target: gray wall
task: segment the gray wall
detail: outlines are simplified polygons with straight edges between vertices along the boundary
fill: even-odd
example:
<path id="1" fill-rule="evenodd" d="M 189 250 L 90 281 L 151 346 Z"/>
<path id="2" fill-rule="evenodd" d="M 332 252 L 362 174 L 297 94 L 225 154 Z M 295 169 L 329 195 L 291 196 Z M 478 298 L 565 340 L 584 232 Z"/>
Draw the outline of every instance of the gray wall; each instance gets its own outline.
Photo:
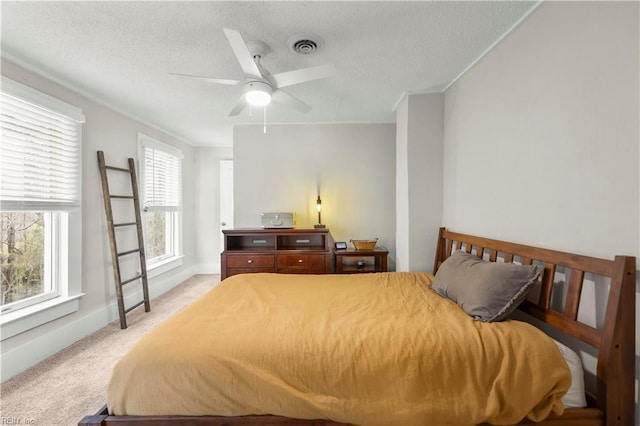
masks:
<path id="1" fill-rule="evenodd" d="M 259 227 L 261 212 L 295 212 L 297 228 L 312 227 L 317 221 L 315 202 L 319 190 L 323 201 L 322 221 L 330 230 L 335 240 L 379 238 L 379 243 L 390 250 L 390 260 L 395 259 L 395 124 L 344 124 L 268 125 L 264 135 L 262 126 L 237 126 L 234 130 L 234 189 L 235 227 Z"/>
<path id="2" fill-rule="evenodd" d="M 432 272 L 435 255 L 434 245 L 442 219 L 443 116 L 444 110 L 444 94 L 408 95 L 400 104 L 397 113 L 396 160 L 396 227 L 397 271 L 425 271 Z"/>
<path id="3" fill-rule="evenodd" d="M 443 223 L 453 230 L 555 249 L 608 258 L 618 254 L 639 256 L 639 154 L 639 2 L 545 2 L 447 92 L 445 100 L 444 206 Z M 590 286 L 583 288 L 580 318 L 596 324 L 601 320 L 603 304 Z M 588 371 L 595 371 L 594 359 L 582 351 L 582 358 Z"/>

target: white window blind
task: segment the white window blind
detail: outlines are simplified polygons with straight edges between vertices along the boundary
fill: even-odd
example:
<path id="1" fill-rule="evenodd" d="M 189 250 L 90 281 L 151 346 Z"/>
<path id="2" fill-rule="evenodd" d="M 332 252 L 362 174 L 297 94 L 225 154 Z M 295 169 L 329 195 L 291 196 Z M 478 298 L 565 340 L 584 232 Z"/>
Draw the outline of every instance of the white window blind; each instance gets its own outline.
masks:
<path id="1" fill-rule="evenodd" d="M 84 117 L 79 109 L 3 77 L 0 95 L 0 121 L 1 125 L 0 154 L 0 198 L 3 210 L 61 210 L 79 207 L 80 202 L 81 128 Z"/>
<path id="2" fill-rule="evenodd" d="M 182 158 L 182 153 L 176 149 L 151 139 L 144 138 L 142 142 L 143 151 L 144 171 L 143 181 L 144 189 L 144 207 L 145 211 L 179 211 L 181 204 L 182 170 L 181 166 Z"/>

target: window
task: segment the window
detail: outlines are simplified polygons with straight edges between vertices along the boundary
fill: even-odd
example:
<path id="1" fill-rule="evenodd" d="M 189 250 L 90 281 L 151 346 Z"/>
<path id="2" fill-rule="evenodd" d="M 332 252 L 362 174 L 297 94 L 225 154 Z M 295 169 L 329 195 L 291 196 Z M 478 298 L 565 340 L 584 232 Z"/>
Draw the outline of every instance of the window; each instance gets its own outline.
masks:
<path id="1" fill-rule="evenodd" d="M 52 225 L 52 218 L 56 215 L 51 212 L 3 211 L 0 214 L 2 249 L 0 256 L 2 279 L 1 309 L 2 313 L 8 312 L 40 302 L 58 296 L 58 286 L 53 275 L 51 258 L 52 250 L 52 245 L 46 243 L 55 239 L 56 233 Z"/>
<path id="2" fill-rule="evenodd" d="M 3 339 L 39 324 L 31 323 L 27 326 L 13 325 L 5 330 L 5 325 L 38 311 L 76 299 L 81 295 L 81 134 L 84 117 L 80 109 L 4 77 L 0 94 L 1 105 L 0 186 L 0 230 L 1 244 L 0 257 L 2 285 L 1 306 Z M 57 316 L 67 315 L 68 310 L 57 308 Z M 68 309 L 77 310 L 77 302 Z"/>
<path id="3" fill-rule="evenodd" d="M 175 261 L 181 259 L 181 250 L 182 160 L 183 156 L 180 150 L 158 141 L 140 133 L 138 138 L 141 149 L 141 179 L 144 229 L 147 266 L 149 270 L 165 265 L 178 266 Z"/>

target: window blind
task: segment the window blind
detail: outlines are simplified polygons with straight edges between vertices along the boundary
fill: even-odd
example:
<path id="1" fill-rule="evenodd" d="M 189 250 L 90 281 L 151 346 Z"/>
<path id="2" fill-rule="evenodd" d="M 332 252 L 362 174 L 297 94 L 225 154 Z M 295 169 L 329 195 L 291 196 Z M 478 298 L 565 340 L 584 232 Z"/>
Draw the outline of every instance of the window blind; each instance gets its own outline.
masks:
<path id="1" fill-rule="evenodd" d="M 0 198 L 3 210 L 63 210 L 78 207 L 81 199 L 80 184 L 81 127 L 84 120 L 81 113 L 66 114 L 74 109 L 78 109 L 13 81 L 3 78 L 0 94 Z M 62 114 L 56 111 L 56 103 L 59 103 Z"/>
<path id="2" fill-rule="evenodd" d="M 155 141 L 149 140 L 143 140 L 142 145 L 143 149 L 144 173 L 143 179 L 144 193 L 144 207 L 145 211 L 178 211 L 181 206 L 182 171 L 181 166 L 182 155 L 180 151 Z"/>

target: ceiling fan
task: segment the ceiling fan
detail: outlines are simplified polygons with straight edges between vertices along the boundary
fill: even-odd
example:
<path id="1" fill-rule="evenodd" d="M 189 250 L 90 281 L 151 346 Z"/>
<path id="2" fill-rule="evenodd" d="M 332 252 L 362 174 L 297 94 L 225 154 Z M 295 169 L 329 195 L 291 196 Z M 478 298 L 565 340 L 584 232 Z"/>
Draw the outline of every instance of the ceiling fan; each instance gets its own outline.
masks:
<path id="1" fill-rule="evenodd" d="M 244 93 L 232 109 L 229 116 L 236 116 L 249 105 L 254 106 L 265 106 L 272 100 L 304 113 L 312 110 L 310 106 L 280 88 L 333 76 L 336 72 L 334 65 L 327 65 L 307 68 L 274 74 L 271 74 L 261 66 L 260 60 L 268 48 L 264 43 L 256 43 L 252 53 L 239 31 L 223 28 L 225 34 L 237 59 L 245 75 L 244 80 L 233 80 L 202 76 L 173 73 L 169 74 L 194 78 L 213 83 L 229 85 L 244 85 Z"/>

